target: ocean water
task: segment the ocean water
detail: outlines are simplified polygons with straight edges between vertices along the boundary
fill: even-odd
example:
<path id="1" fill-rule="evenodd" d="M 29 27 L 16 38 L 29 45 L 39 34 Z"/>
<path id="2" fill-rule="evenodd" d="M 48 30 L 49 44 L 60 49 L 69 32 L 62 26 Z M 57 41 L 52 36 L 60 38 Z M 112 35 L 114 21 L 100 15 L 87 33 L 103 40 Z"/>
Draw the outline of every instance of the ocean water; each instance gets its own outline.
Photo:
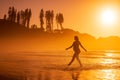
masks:
<path id="1" fill-rule="evenodd" d="M 26 51 L 22 51 L 20 52 L 1 52 L 0 55 L 0 75 L 0 80 L 38 80 L 120 80 L 120 51 L 95 51 L 81 52 L 80 57 L 83 67 L 80 67 L 77 61 L 75 60 L 72 65 L 68 67 L 67 65 L 71 59 L 73 54 L 73 52 L 71 51 L 50 51 L 36 52 Z M 3 78 L 1 78 L 1 77 L 5 77 Z"/>

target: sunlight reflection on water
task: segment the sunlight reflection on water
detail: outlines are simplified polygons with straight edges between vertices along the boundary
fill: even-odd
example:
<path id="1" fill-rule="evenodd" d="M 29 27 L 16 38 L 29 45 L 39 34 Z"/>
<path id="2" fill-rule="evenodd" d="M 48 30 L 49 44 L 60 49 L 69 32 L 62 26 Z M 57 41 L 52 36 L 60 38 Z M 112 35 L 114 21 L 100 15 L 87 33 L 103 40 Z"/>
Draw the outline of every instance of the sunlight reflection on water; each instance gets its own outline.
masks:
<path id="1" fill-rule="evenodd" d="M 72 73 L 72 79 L 75 80 L 120 80 L 120 75 L 119 77 L 120 71 L 120 70 L 112 69 L 105 69 L 103 70 L 91 70 L 85 71 L 85 70 L 78 72 L 76 72 Z"/>
<path id="2" fill-rule="evenodd" d="M 102 75 L 103 79 L 108 79 L 111 80 L 109 79 L 114 80 L 116 75 L 115 73 L 115 70 L 101 70 Z"/>
<path id="3" fill-rule="evenodd" d="M 105 64 L 112 64 L 116 62 L 116 60 L 110 59 L 102 59 L 104 60 L 100 63 Z"/>

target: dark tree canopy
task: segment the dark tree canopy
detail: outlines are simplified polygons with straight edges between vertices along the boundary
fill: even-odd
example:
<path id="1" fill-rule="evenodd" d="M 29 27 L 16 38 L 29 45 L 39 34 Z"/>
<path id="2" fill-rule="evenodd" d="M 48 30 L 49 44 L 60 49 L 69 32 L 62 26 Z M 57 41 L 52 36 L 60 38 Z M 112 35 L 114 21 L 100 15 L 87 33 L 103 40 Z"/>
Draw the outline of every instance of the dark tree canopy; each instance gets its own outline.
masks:
<path id="1" fill-rule="evenodd" d="M 3 18 L 5 20 L 6 20 L 17 23 L 17 24 L 27 27 L 29 30 L 30 26 L 30 20 L 32 16 L 32 12 L 31 9 L 26 8 L 25 10 L 16 11 L 18 10 L 13 7 L 9 7 L 8 11 L 8 15 L 5 14 Z M 40 30 L 43 31 L 45 30 L 44 25 L 43 27 L 44 23 L 46 23 L 46 31 L 51 33 L 51 32 L 55 31 L 52 29 L 54 29 L 54 25 L 53 27 L 54 21 L 54 15 L 55 15 L 53 10 L 49 10 L 45 11 L 45 14 L 43 9 L 42 8 L 40 11 L 39 17 L 40 21 Z M 57 29 L 58 29 L 59 24 L 62 31 L 63 27 L 62 25 L 64 21 L 64 18 L 62 13 L 57 13 L 55 18 L 57 25 Z M 47 22 L 44 22 L 44 17 L 46 21 Z M 34 27 L 37 28 L 37 25 Z M 32 27 L 33 29 L 33 24 Z"/>

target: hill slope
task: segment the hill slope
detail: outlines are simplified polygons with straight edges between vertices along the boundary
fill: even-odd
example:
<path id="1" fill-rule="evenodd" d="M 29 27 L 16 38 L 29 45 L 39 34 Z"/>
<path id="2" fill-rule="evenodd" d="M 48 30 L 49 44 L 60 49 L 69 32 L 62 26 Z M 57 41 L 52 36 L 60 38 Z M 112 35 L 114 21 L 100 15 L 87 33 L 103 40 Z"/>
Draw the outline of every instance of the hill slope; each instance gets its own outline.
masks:
<path id="1" fill-rule="evenodd" d="M 28 50 L 33 51 L 50 50 L 63 50 L 67 47 L 71 45 L 74 40 L 73 38 L 75 35 L 79 36 L 81 42 L 86 49 L 91 50 L 120 50 L 119 44 L 120 40 L 120 38 L 115 36 L 113 36 L 105 38 L 101 38 L 97 39 L 90 35 L 86 33 L 80 33 L 71 29 L 65 29 L 61 31 L 63 32 L 53 33 L 44 32 L 39 29 L 29 29 L 24 26 L 19 25 L 19 24 L 3 20 L 0 20 L 0 44 L 3 46 L 0 46 L 0 51 L 13 51 L 20 50 L 18 51 Z"/>

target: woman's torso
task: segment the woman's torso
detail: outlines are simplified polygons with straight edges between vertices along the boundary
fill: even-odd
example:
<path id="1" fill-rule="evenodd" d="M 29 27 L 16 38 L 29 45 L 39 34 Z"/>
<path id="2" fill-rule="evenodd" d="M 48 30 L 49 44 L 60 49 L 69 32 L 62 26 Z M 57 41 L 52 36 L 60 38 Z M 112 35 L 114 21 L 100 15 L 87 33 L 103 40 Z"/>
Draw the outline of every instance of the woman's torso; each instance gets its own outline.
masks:
<path id="1" fill-rule="evenodd" d="M 73 46 L 73 50 L 77 52 L 80 52 L 79 46 L 80 42 L 78 41 L 74 41 Z"/>

